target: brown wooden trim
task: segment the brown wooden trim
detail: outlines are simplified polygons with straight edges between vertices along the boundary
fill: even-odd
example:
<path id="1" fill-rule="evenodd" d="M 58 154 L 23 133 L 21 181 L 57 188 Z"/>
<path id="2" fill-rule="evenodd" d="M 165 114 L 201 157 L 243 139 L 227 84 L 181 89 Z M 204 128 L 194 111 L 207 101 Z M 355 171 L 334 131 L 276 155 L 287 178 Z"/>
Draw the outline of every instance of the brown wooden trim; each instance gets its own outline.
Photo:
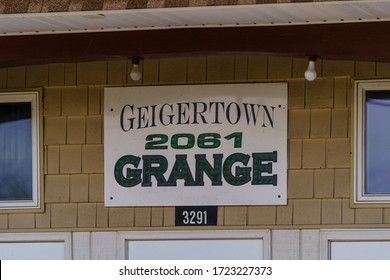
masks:
<path id="1" fill-rule="evenodd" d="M 72 62 L 128 58 L 133 56 L 154 57 L 233 53 L 264 54 L 303 57 L 313 54 L 323 59 L 357 60 L 390 62 L 390 37 L 387 33 L 390 29 L 390 22 L 374 22 L 370 23 L 354 23 L 336 24 L 251 27 L 198 28 L 180 29 L 148 30 L 89 33 L 56 34 L 20 36 L 0 36 L 0 67 L 23 65 L 65 62 Z"/>

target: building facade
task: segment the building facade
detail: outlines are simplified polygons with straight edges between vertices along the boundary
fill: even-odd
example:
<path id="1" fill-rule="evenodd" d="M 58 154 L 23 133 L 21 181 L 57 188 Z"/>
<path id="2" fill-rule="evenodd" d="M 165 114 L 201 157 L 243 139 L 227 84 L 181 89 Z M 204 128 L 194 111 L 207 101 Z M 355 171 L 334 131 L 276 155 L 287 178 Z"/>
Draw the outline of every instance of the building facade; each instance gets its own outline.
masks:
<path id="1" fill-rule="evenodd" d="M 36 92 L 38 96 L 39 151 L 40 155 L 40 206 L 36 209 L 5 209 L 0 212 L 0 243 L 27 242 L 63 242 L 63 258 L 80 259 L 158 258 L 155 253 L 148 256 L 131 255 L 132 241 L 187 240 L 261 240 L 261 253 L 256 257 L 270 259 L 320 259 L 337 258 L 337 250 L 346 251 L 345 247 L 337 248 L 341 241 L 381 242 L 380 247 L 390 241 L 390 211 L 386 202 L 360 204 L 355 202 L 356 154 L 355 103 L 359 83 L 370 83 L 386 88 L 390 74 L 390 64 L 386 62 L 350 60 L 316 59 L 317 78 L 313 81 L 304 80 L 303 74 L 307 67 L 307 57 L 253 54 L 216 54 L 174 57 L 146 58 L 141 61 L 142 77 L 140 81 L 133 81 L 130 76 L 132 62 L 128 59 L 113 59 L 82 62 L 59 62 L 35 65 L 23 65 L 0 68 L 0 88 L 2 94 L 11 94 Z M 287 170 L 287 205 L 234 205 L 218 206 L 217 226 L 175 226 L 175 206 L 106 207 L 104 199 L 104 89 L 110 87 L 130 87 L 213 84 L 268 83 L 288 83 Z M 249 251 L 239 258 L 252 258 Z M 144 247 L 133 247 L 142 252 Z"/>

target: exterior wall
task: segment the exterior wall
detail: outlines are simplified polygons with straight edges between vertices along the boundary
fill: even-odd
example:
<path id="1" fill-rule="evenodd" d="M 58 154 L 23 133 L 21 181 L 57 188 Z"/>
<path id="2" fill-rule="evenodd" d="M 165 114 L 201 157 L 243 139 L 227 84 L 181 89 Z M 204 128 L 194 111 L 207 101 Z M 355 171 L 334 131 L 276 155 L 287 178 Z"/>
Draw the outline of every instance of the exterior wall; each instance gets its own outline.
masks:
<path id="1" fill-rule="evenodd" d="M 288 142 L 288 206 L 229 206 L 219 207 L 218 220 L 219 229 L 235 228 L 239 229 L 260 228 L 282 229 L 274 234 L 273 244 L 279 236 L 287 237 L 283 229 L 296 229 L 297 235 L 291 235 L 298 243 L 301 238 L 310 238 L 311 229 L 351 227 L 386 227 L 390 225 L 390 210 L 381 208 L 355 209 L 350 207 L 351 131 L 351 97 L 352 77 L 361 78 L 388 77 L 390 73 L 390 64 L 366 62 L 319 60 L 317 64 L 318 78 L 312 83 L 302 79 L 308 60 L 288 57 L 248 56 L 244 55 L 149 59 L 143 61 L 143 77 L 141 82 L 133 82 L 130 78 L 131 63 L 126 60 L 63 64 L 56 64 L 0 69 L 0 89 L 12 91 L 43 88 L 43 142 L 44 196 L 45 208 L 43 213 L 0 213 L 0 232 L 37 231 L 90 231 L 170 229 L 174 226 L 174 207 L 135 207 L 105 208 L 103 198 L 103 142 L 103 90 L 105 86 L 116 86 L 250 82 L 287 81 L 289 85 L 288 102 L 289 107 Z M 306 229 L 305 234 L 301 236 L 297 229 Z"/>

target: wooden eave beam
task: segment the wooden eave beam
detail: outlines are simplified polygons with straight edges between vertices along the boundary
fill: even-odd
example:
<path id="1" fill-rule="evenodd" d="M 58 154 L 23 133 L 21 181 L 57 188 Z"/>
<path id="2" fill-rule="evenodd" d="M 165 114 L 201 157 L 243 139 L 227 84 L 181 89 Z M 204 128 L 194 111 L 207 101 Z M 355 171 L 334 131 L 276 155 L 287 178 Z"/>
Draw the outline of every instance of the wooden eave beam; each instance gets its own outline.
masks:
<path id="1" fill-rule="evenodd" d="M 390 62 L 390 22 L 372 22 L 368 23 L 355 23 L 333 24 L 243 27 L 199 28 L 186 28 L 151 30 L 109 32 L 8 36 L 0 36 L 0 67 L 54 63 L 105 60 L 129 58 L 133 56 L 152 57 L 171 57 L 228 53 L 261 54 L 304 57 L 310 55 L 315 55 L 323 59 L 333 59 Z"/>

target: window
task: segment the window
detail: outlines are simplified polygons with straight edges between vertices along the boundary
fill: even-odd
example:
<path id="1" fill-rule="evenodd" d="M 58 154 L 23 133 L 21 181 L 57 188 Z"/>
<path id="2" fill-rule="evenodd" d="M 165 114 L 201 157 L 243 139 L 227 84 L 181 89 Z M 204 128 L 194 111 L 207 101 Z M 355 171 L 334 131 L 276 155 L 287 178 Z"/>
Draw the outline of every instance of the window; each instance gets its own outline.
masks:
<path id="1" fill-rule="evenodd" d="M 54 260 L 71 259 L 71 233 L 11 233 L 13 234 L 5 233 L 0 234 L 0 260 Z"/>
<path id="2" fill-rule="evenodd" d="M 265 230 L 250 230 L 242 231 L 236 230 L 206 231 L 197 231 L 150 232 L 123 232 L 119 234 L 118 250 L 120 259 L 143 260 L 244 260 L 261 260 L 270 258 L 270 242 L 269 231 Z"/>
<path id="3" fill-rule="evenodd" d="M 321 259 L 342 260 L 390 260 L 390 231 L 386 229 L 366 229 L 364 230 L 323 230 L 320 234 L 320 241 Z"/>
<path id="4" fill-rule="evenodd" d="M 330 253 L 330 259 L 335 260 L 389 260 L 390 258 L 390 241 L 365 241 L 349 242 L 351 241 L 343 242 L 339 241 L 331 242 Z"/>
<path id="5" fill-rule="evenodd" d="M 39 111 L 38 92 L 32 93 L 0 93 L 0 209 L 40 208 L 40 178 L 39 155 Z"/>
<path id="6" fill-rule="evenodd" d="M 390 112 L 390 81 L 366 81 L 364 82 L 356 82 L 355 86 L 354 117 L 354 126 L 355 130 L 354 141 L 354 201 L 356 204 L 379 203 L 390 203 L 390 124 L 389 120 Z"/>

